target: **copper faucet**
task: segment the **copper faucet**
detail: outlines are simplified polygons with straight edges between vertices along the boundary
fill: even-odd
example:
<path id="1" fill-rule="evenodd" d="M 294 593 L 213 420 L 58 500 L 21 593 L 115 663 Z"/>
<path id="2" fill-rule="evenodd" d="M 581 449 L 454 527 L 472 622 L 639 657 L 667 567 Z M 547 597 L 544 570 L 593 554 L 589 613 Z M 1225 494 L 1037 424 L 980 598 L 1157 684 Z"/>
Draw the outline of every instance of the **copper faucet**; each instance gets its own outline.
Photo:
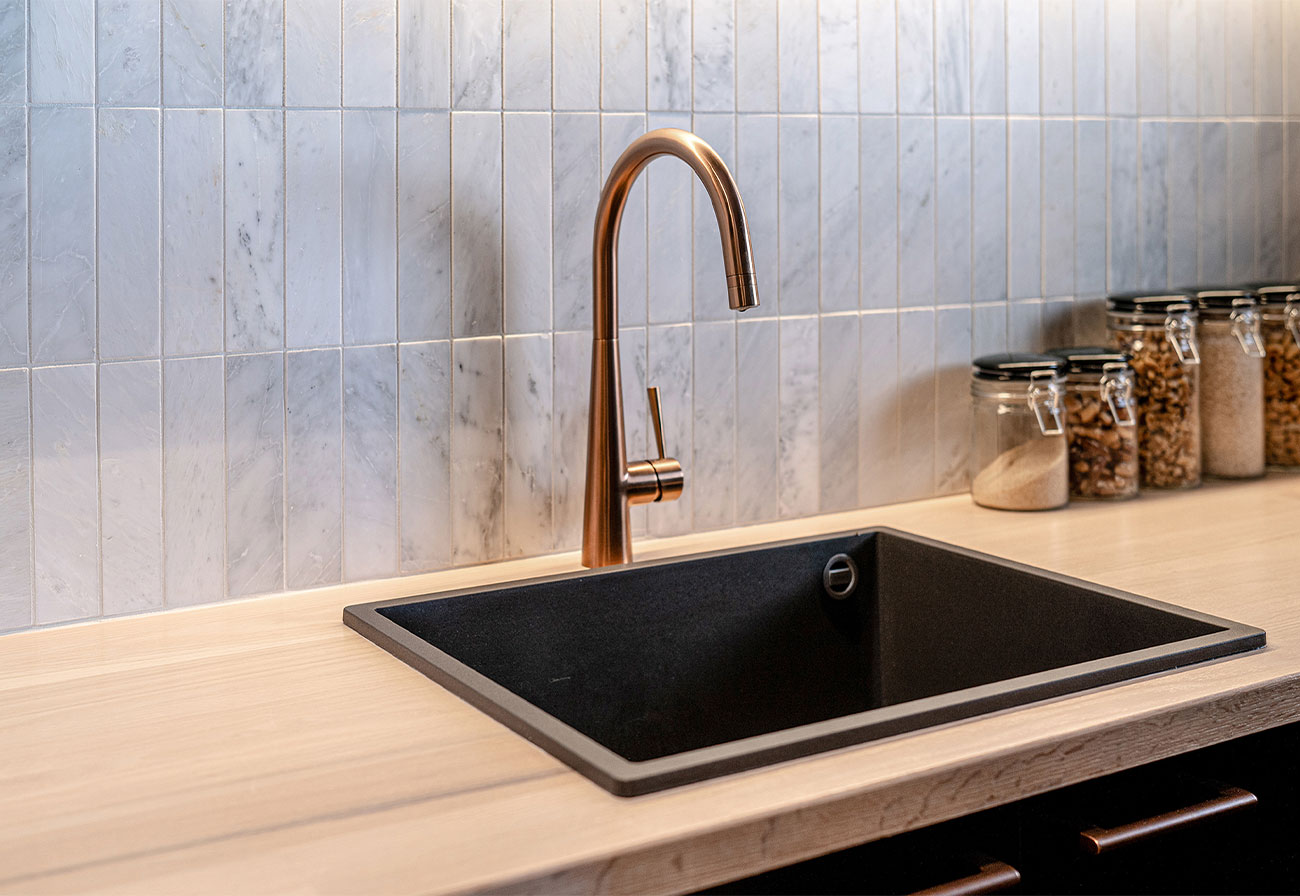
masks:
<path id="1" fill-rule="evenodd" d="M 602 190 L 595 221 L 593 261 L 593 297 L 594 325 L 582 558 L 585 567 L 598 567 L 632 562 L 629 505 L 677 500 L 685 486 L 681 462 L 665 456 L 657 389 L 648 390 L 658 453 L 655 459 L 627 461 L 621 392 L 617 312 L 617 249 L 620 220 L 633 182 L 650 161 L 658 155 L 671 154 L 685 161 L 701 180 L 711 200 L 720 230 L 730 308 L 741 311 L 759 304 L 745 214 L 736 183 L 718 154 L 696 135 L 679 129 L 658 129 L 635 139 L 616 161 Z"/>

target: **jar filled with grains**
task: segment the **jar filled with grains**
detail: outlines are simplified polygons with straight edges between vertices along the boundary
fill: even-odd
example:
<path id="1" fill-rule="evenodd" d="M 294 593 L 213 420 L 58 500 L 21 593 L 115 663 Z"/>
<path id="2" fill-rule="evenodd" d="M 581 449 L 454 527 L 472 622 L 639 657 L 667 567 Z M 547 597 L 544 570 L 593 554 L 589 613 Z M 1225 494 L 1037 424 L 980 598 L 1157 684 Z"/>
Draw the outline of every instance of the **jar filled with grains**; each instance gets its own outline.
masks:
<path id="1" fill-rule="evenodd" d="M 1191 488 L 1201 483 L 1201 433 L 1198 396 L 1199 351 L 1197 341 L 1197 314 L 1191 294 L 1181 293 L 1130 293 L 1113 295 L 1107 298 L 1107 327 L 1113 346 L 1129 356 L 1134 374 L 1134 391 L 1137 407 L 1140 483 L 1143 488 Z"/>
<path id="2" fill-rule="evenodd" d="M 1264 414 L 1265 418 L 1265 456 L 1267 465 L 1280 468 L 1300 468 L 1300 284 L 1258 284 L 1255 288 L 1260 304 L 1265 352 Z"/>
<path id="3" fill-rule="evenodd" d="M 1257 297 L 1249 290 L 1221 288 L 1195 290 L 1199 314 L 1199 340 L 1201 359 L 1200 404 L 1204 474 L 1225 478 L 1251 478 L 1262 476 L 1265 470 L 1264 389 L 1264 348 Z"/>
<path id="4" fill-rule="evenodd" d="M 1116 500 L 1136 497 L 1139 489 L 1139 466 L 1133 370 L 1128 356 L 1115 350 L 1096 346 L 1055 349 L 1048 353 L 1063 359 L 1066 365 L 1065 411 L 1069 458 L 1069 482 L 1071 498 Z"/>
<path id="5" fill-rule="evenodd" d="M 1052 356 L 1033 354 L 1000 354 L 981 357 L 973 362 L 971 390 L 974 410 L 973 442 L 971 457 L 972 498 L 977 505 L 1008 510 L 1047 510 L 1065 505 L 1069 500 L 1067 450 L 1064 421 L 1064 378 L 1060 375 L 1065 362 Z"/>

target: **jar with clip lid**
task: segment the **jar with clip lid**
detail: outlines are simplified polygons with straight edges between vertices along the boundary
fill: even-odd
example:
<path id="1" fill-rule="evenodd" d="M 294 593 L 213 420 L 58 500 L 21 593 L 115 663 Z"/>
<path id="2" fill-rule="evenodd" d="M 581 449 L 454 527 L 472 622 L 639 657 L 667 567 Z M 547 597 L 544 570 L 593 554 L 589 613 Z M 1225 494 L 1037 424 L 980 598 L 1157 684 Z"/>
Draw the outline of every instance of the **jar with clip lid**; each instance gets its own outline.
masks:
<path id="1" fill-rule="evenodd" d="M 1115 500 L 1136 497 L 1139 489 L 1139 464 L 1133 370 L 1126 354 L 1106 347 L 1090 346 L 1056 349 L 1048 353 L 1063 359 L 1066 365 L 1065 410 L 1069 455 L 1070 498 Z"/>
<path id="2" fill-rule="evenodd" d="M 1265 425 L 1265 460 L 1269 466 L 1281 468 L 1300 468 L 1300 283 L 1263 283 L 1252 285 L 1259 299 L 1265 355 L 1264 409 Z"/>
<path id="3" fill-rule="evenodd" d="M 1265 470 L 1264 393 L 1264 345 L 1257 297 L 1253 291 L 1234 288 L 1200 288 L 1195 291 L 1200 321 L 1199 339 L 1201 358 L 1200 406 L 1203 452 L 1203 469 L 1206 474 L 1226 478 L 1251 478 L 1262 476 Z"/>

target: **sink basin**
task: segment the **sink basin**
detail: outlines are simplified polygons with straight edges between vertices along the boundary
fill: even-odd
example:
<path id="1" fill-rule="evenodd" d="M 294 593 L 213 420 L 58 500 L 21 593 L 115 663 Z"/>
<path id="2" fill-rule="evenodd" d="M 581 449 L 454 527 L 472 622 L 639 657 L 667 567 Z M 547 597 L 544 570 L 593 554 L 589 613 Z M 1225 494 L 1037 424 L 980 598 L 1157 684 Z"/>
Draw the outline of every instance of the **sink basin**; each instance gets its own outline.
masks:
<path id="1" fill-rule="evenodd" d="M 345 609 L 346 624 L 617 795 L 635 795 L 965 718 L 1261 647 L 1266 635 L 1256 628 L 884 528 L 475 589 L 353 606 Z"/>

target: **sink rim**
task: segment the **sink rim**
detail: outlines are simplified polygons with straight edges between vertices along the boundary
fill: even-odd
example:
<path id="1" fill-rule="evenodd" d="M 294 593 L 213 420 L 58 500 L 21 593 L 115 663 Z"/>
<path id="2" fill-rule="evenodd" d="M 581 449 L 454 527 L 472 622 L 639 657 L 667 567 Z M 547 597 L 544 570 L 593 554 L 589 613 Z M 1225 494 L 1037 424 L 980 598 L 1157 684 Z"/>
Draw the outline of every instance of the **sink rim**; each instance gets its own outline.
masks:
<path id="1" fill-rule="evenodd" d="M 1151 598 L 886 526 L 867 527 L 639 562 L 620 567 L 585 570 L 352 605 L 344 608 L 344 624 L 494 719 L 617 796 L 634 796 L 895 736 L 1032 704 L 1262 648 L 1267 636 L 1262 629 Z M 382 608 L 549 583 L 566 581 L 839 538 L 860 537 L 882 533 L 1137 604 L 1220 627 L 1222 631 L 1055 668 L 650 759 L 630 761 L 378 613 Z"/>

